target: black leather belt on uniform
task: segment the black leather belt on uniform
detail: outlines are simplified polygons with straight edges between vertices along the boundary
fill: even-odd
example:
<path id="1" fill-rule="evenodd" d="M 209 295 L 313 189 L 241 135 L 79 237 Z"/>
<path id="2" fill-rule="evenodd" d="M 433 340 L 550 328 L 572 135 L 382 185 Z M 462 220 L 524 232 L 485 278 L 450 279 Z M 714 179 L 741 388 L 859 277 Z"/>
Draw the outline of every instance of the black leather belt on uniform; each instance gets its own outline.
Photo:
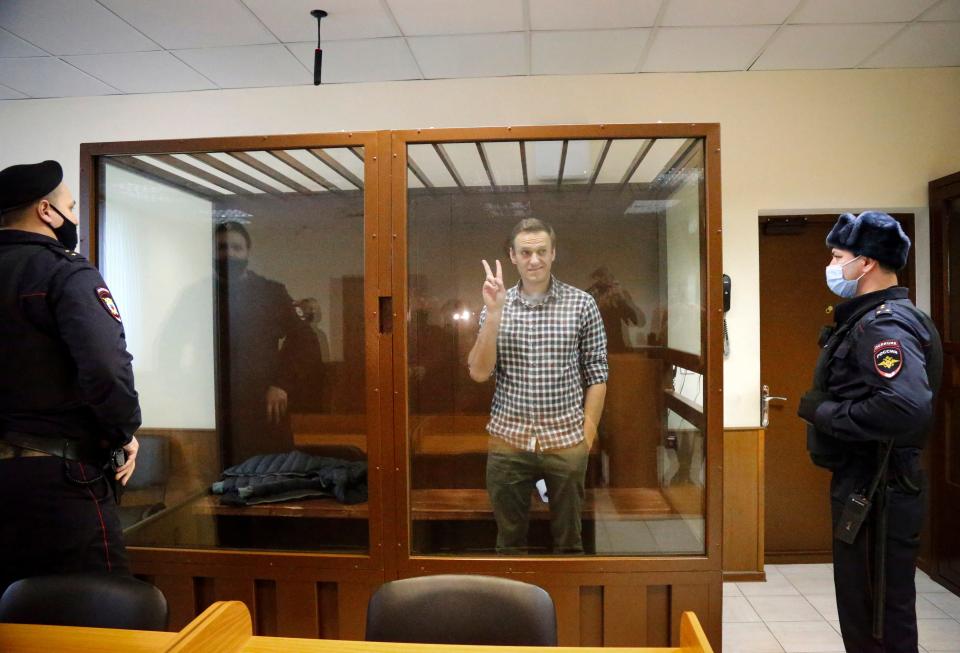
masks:
<path id="1" fill-rule="evenodd" d="M 90 447 L 81 441 L 53 436 L 46 436 L 7 431 L 0 433 L 0 440 L 14 446 L 63 458 L 68 460 L 90 462 L 94 461 L 96 456 L 90 451 Z"/>

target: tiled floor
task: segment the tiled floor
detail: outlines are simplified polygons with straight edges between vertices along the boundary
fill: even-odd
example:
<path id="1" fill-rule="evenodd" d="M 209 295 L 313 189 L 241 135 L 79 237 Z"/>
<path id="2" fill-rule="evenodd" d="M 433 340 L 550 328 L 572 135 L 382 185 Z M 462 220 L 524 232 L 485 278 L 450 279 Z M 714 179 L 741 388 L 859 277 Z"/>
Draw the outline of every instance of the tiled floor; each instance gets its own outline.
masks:
<path id="1" fill-rule="evenodd" d="M 844 649 L 840 635 L 831 564 L 810 564 L 806 565 L 766 565 L 767 581 L 762 583 L 725 583 L 723 611 L 723 653 L 843 653 Z M 917 605 L 920 649 L 922 653 L 960 653 L 960 599 L 918 570 L 916 580 L 918 594 Z"/>

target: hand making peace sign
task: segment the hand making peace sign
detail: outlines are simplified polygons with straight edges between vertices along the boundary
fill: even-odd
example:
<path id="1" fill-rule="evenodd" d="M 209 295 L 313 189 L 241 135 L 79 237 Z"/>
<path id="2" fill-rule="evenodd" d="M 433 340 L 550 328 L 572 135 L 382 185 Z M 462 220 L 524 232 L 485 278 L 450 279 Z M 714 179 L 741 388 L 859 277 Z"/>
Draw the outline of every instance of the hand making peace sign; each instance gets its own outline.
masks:
<path id="1" fill-rule="evenodd" d="M 497 311 L 501 310 L 505 302 L 506 290 L 503 282 L 502 269 L 500 261 L 496 260 L 496 273 L 495 276 L 486 260 L 481 260 L 486 274 L 486 278 L 482 290 L 483 300 L 488 312 Z"/>

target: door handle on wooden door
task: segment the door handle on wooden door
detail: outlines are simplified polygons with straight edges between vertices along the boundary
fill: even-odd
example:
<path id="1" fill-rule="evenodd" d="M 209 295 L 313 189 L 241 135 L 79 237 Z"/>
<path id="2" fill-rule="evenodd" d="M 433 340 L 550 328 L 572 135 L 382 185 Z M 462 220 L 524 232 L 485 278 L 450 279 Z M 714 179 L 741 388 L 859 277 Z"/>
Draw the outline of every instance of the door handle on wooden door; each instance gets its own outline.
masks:
<path id="1" fill-rule="evenodd" d="M 771 396 L 769 392 L 769 385 L 763 384 L 761 392 L 761 428 L 767 428 L 769 424 L 769 402 L 773 400 L 786 401 L 787 397 Z"/>

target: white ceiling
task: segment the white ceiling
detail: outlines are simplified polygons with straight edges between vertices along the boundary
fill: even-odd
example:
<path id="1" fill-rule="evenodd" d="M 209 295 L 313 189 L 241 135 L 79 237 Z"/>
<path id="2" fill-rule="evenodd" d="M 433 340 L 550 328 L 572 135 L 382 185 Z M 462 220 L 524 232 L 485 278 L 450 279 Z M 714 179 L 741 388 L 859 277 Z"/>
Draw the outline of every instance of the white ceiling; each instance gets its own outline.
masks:
<path id="1" fill-rule="evenodd" d="M 331 14 L 323 21 L 324 83 L 528 75 L 960 66 L 960 0 L 17 0 L 0 0 L 0 100 L 311 84 L 316 24 L 308 11 L 320 7 Z"/>

